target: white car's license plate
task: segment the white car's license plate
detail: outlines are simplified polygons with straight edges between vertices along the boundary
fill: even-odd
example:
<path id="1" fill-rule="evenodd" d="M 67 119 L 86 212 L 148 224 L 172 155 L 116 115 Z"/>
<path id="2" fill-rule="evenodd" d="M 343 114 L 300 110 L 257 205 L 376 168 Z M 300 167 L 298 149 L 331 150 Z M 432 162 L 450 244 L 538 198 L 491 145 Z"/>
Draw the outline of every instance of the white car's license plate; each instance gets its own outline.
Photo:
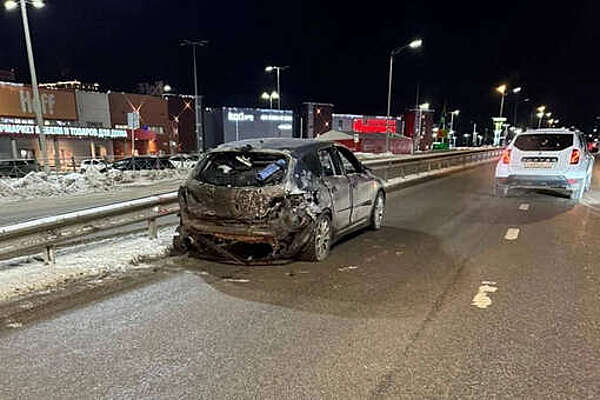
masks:
<path id="1" fill-rule="evenodd" d="M 553 168 L 555 164 L 556 163 L 550 162 L 526 162 L 523 164 L 524 168 Z"/>

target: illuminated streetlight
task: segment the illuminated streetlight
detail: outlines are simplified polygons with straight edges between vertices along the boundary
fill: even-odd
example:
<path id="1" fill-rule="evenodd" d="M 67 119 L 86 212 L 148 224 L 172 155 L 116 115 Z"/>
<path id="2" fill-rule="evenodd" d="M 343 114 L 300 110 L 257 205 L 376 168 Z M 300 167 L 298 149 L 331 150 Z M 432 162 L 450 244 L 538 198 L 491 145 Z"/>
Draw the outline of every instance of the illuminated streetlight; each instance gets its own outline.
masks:
<path id="1" fill-rule="evenodd" d="M 416 39 L 411 42 L 410 42 L 408 46 L 413 49 L 416 49 L 422 47 L 422 40 L 420 39 Z"/>
<path id="2" fill-rule="evenodd" d="M 517 87 L 515 88 L 511 91 L 515 94 L 519 93 L 520 91 L 521 93 L 522 87 Z"/>
<path id="3" fill-rule="evenodd" d="M 425 102 L 425 103 L 420 104 L 419 107 L 420 110 L 429 110 L 430 104 L 429 102 Z"/>
<path id="4" fill-rule="evenodd" d="M 279 96 L 277 92 L 275 91 L 274 90 L 271 94 L 264 92 L 262 93 L 261 98 L 262 99 L 269 102 L 271 110 L 273 107 L 273 100 L 275 100 L 279 99 Z"/>
<path id="5" fill-rule="evenodd" d="M 12 0 L 8 0 L 4 2 L 4 6 L 6 10 L 13 10 L 17 8 L 18 7 L 18 3 L 16 1 Z"/>
<path id="6" fill-rule="evenodd" d="M 180 46 L 191 46 L 193 50 L 193 61 L 194 83 L 195 118 L 196 128 L 196 135 L 197 151 L 201 151 L 206 152 L 206 140 L 202 120 L 203 116 L 202 109 L 202 97 L 198 95 L 198 87 L 197 66 L 196 53 L 197 47 L 204 47 L 208 45 L 209 41 L 205 40 L 198 40 L 194 41 L 190 40 L 185 40 L 180 43 Z M 199 143 L 200 139 L 202 143 Z"/>
<path id="7" fill-rule="evenodd" d="M 163 91 L 166 92 L 170 92 L 172 91 L 172 87 L 168 84 L 165 84 L 163 87 Z"/>
<path id="8" fill-rule="evenodd" d="M 13 10 L 20 6 L 28 59 L 32 83 L 33 101 L 33 105 L 36 122 L 39 132 L 38 137 L 42 161 L 45 173 L 49 172 L 45 131 L 38 85 L 33 53 L 27 13 L 26 0 L 17 1 L 13 0 L 5 0 L 4 5 L 6 10 Z M 34 0 L 32 3 L 35 8 L 40 8 L 44 6 L 43 0 Z M 55 159 L 58 160 L 58 155 Z"/>
<path id="9" fill-rule="evenodd" d="M 496 91 L 502 94 L 501 99 L 501 100 L 499 117 L 502 118 L 504 104 L 504 100 L 506 95 L 507 85 L 503 84 L 497 87 L 496 86 Z"/>
<path id="10" fill-rule="evenodd" d="M 276 77 L 277 85 L 277 90 L 276 92 L 278 93 L 277 100 L 278 109 L 281 109 L 281 104 L 280 100 L 279 93 L 281 93 L 280 88 L 280 72 L 289 68 L 289 66 L 268 66 L 266 67 L 265 68 L 265 72 L 269 73 L 275 71 L 276 71 L 277 75 Z"/>
<path id="11" fill-rule="evenodd" d="M 389 122 L 391 111 L 391 98 L 392 84 L 393 62 L 395 56 L 405 49 L 416 49 L 421 48 L 423 43 L 421 39 L 414 39 L 408 44 L 404 46 L 400 46 L 394 49 L 390 53 L 389 65 L 388 84 L 388 96 L 387 103 L 386 126 L 386 138 L 385 151 L 388 152 L 389 150 Z"/>
<path id="12" fill-rule="evenodd" d="M 460 114 L 460 110 L 456 109 L 458 110 L 455 110 L 450 113 L 451 115 L 450 127 L 449 136 L 449 142 L 454 140 L 454 131 L 453 127 L 454 123 L 454 117 L 459 115 Z"/>
<path id="13" fill-rule="evenodd" d="M 537 107 L 537 111 L 543 113 L 545 111 L 546 107 L 547 106 L 542 106 L 544 105 Z"/>

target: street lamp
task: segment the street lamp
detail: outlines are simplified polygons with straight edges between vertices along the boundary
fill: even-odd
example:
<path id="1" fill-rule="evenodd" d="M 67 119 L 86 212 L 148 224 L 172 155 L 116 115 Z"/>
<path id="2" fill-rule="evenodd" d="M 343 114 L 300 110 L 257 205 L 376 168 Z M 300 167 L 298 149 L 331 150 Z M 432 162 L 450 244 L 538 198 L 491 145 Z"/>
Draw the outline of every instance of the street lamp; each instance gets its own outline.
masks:
<path id="1" fill-rule="evenodd" d="M 451 117 L 449 137 L 450 141 L 454 142 L 454 130 L 453 127 L 454 121 L 454 117 L 459 115 L 460 113 L 460 109 L 459 111 L 458 109 L 451 112 Z M 454 143 L 453 142 L 453 147 L 454 145 Z"/>
<path id="2" fill-rule="evenodd" d="M 423 43 L 422 39 L 415 39 L 404 46 L 400 46 L 395 48 L 390 52 L 389 65 L 388 88 L 387 110 L 386 119 L 386 142 L 385 151 L 388 152 L 389 150 L 389 122 L 391 111 L 391 98 L 392 84 L 393 62 L 395 56 L 407 48 L 415 50 L 421 48 Z"/>
<path id="3" fill-rule="evenodd" d="M 274 98 L 275 100 L 279 99 L 279 96 L 277 92 L 275 91 L 274 90 L 271 94 L 264 92 L 262 93 L 261 98 L 262 99 L 269 102 L 271 110 L 273 107 L 273 102 Z"/>
<path id="4" fill-rule="evenodd" d="M 265 72 L 269 73 L 275 71 L 276 71 L 277 90 L 276 93 L 278 94 L 277 99 L 276 97 L 277 101 L 278 109 L 281 109 L 281 106 L 279 93 L 281 93 L 280 88 L 280 72 L 289 68 L 289 66 L 268 66 L 265 68 Z"/>
<path id="5" fill-rule="evenodd" d="M 507 86 L 504 84 L 497 87 L 496 90 L 497 91 L 502 94 L 501 99 L 501 101 L 499 117 L 502 118 L 503 113 L 504 101 L 506 94 Z"/>
<path id="6" fill-rule="evenodd" d="M 163 92 L 167 93 L 172 91 L 172 87 L 168 84 L 165 84 L 163 87 Z"/>
<path id="7" fill-rule="evenodd" d="M 517 110 L 518 112 L 519 95 L 522 90 L 522 87 L 517 87 L 512 90 L 512 93 L 516 95 L 516 97 L 514 105 L 514 121 L 513 125 L 516 126 L 517 124 L 518 119 L 518 115 Z"/>
<path id="8" fill-rule="evenodd" d="M 544 116 L 544 111 L 546 110 L 546 106 L 543 105 L 536 108 L 538 109 L 535 109 L 539 112 L 535 115 L 539 118 L 538 125 L 538 129 L 542 128 L 541 127 L 542 120 Z"/>
<path id="9" fill-rule="evenodd" d="M 48 163 L 46 138 L 44 130 L 44 124 L 38 85 L 34 59 L 26 5 L 29 3 L 25 0 L 15 1 L 17 0 L 5 0 L 4 5 L 6 10 L 13 10 L 20 6 L 26 45 L 27 53 L 32 84 L 33 98 L 33 105 L 35 116 L 37 126 L 39 130 L 39 135 L 38 137 L 44 170 L 47 174 L 49 171 L 49 167 Z M 36 8 L 42 8 L 45 3 L 41 0 L 35 0 L 30 3 Z"/>
<path id="10" fill-rule="evenodd" d="M 180 43 L 180 46 L 191 46 L 193 50 L 193 58 L 194 80 L 194 88 L 195 110 L 196 134 L 196 140 L 202 140 L 200 146 L 197 146 L 197 150 L 201 150 L 206 153 L 206 145 L 205 134 L 202 122 L 202 98 L 198 96 L 198 87 L 197 68 L 196 51 L 197 47 L 205 47 L 210 42 L 206 40 L 193 41 L 191 40 L 185 40 Z"/>

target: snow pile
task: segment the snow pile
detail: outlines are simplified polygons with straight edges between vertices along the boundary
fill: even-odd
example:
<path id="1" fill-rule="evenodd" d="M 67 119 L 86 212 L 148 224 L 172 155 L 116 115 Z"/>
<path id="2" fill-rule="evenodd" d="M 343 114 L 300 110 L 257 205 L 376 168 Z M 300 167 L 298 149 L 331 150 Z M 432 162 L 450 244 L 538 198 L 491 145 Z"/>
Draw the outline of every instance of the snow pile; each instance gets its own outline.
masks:
<path id="1" fill-rule="evenodd" d="M 182 180 L 189 174 L 189 170 L 181 169 L 135 171 L 126 171 L 110 170 L 106 173 L 102 173 L 95 169 L 91 168 L 84 173 L 54 174 L 48 174 L 44 172 L 32 172 L 22 178 L 14 179 L 0 179 L 0 199 L 13 200 L 65 195 L 79 193 L 110 191 L 119 186 L 128 185 L 145 185 L 167 180 Z"/>
<path id="2" fill-rule="evenodd" d="M 151 267 L 142 260 L 154 259 L 164 256 L 169 253 L 175 226 L 161 229 L 157 240 L 151 240 L 144 234 L 136 234 L 108 239 L 90 244 L 84 244 L 60 250 L 56 252 L 56 264 L 52 266 L 46 265 L 32 257 L 25 257 L 0 262 L 0 302 L 36 292 L 51 290 L 62 284 L 76 280 L 98 277 L 111 273 Z"/>

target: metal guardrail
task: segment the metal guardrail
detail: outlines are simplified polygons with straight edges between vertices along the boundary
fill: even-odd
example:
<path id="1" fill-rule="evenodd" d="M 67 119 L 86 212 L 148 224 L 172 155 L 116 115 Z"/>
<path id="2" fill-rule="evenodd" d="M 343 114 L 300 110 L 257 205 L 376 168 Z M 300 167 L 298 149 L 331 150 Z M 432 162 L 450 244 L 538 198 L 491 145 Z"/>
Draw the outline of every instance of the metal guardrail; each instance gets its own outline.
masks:
<path id="1" fill-rule="evenodd" d="M 0 260 L 19 256 L 27 252 L 43 249 L 43 257 L 46 264 L 55 264 L 55 248 L 60 244 L 95 233 L 147 221 L 149 237 L 157 239 L 157 219 L 163 216 L 175 214 L 180 210 L 177 200 L 177 192 L 139 199 L 30 221 L 4 227 L 0 227 Z M 362 162 L 373 170 L 375 174 L 387 180 L 454 166 L 466 166 L 473 163 L 494 158 L 500 155 L 501 150 L 494 149 L 424 155 L 406 159 L 366 160 Z"/>

